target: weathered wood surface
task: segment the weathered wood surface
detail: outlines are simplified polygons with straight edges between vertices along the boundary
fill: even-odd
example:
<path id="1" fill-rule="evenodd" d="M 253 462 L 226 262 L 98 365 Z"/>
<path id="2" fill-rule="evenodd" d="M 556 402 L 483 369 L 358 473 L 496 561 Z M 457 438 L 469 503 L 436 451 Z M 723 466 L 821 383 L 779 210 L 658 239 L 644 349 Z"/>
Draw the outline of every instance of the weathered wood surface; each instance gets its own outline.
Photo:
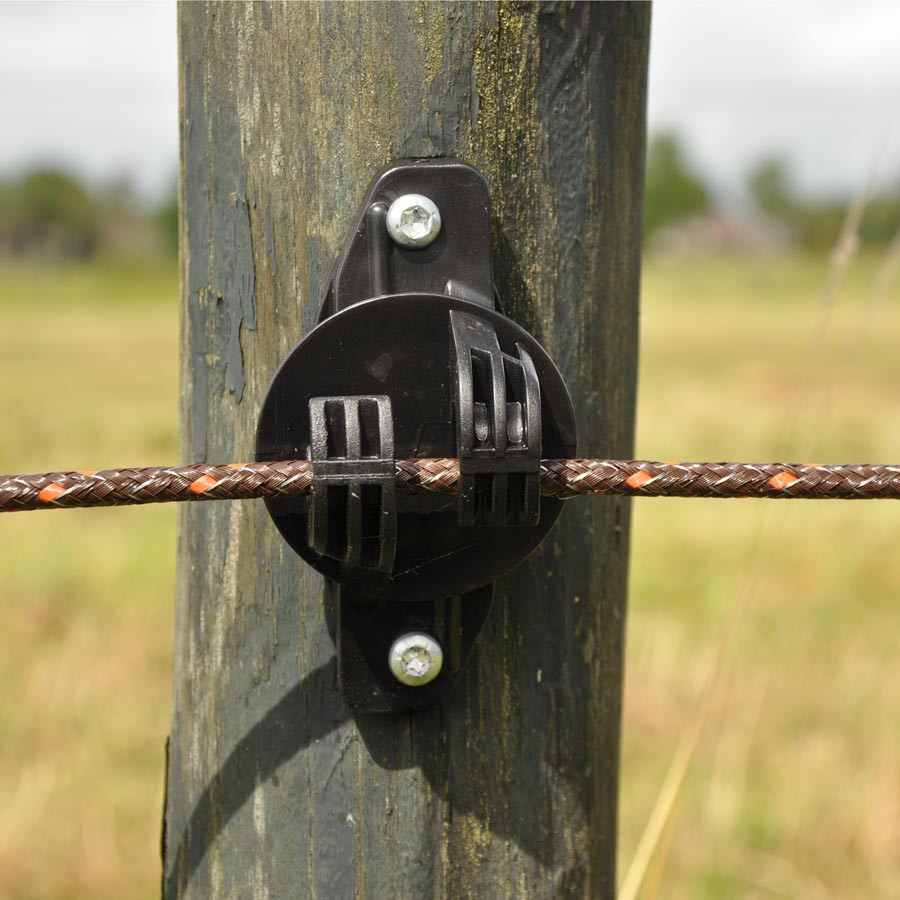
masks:
<path id="1" fill-rule="evenodd" d="M 250 459 L 257 413 L 269 379 L 283 355 L 311 327 L 331 267 L 374 169 L 396 157 L 458 155 L 485 171 L 493 193 L 496 276 L 507 311 L 542 340 L 569 382 L 580 422 L 580 452 L 588 456 L 630 457 L 635 393 L 641 195 L 649 10 L 645 4 L 188 4 L 180 8 L 182 187 L 182 460 Z M 325 624 L 322 580 L 284 545 L 259 502 L 183 505 L 180 518 L 174 700 L 164 837 L 164 889 L 166 898 L 608 897 L 613 895 L 622 650 L 629 519 L 627 499 L 574 501 L 542 549 L 498 587 L 496 606 L 462 685 L 448 707 L 423 714 L 352 721 L 336 689 L 332 645 Z"/>

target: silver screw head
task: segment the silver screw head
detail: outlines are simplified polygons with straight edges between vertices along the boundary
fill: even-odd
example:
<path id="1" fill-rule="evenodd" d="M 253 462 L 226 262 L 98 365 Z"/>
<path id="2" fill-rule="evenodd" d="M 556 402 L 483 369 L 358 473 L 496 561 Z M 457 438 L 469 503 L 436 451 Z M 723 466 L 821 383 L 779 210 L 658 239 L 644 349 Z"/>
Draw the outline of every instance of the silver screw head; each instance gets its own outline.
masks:
<path id="1" fill-rule="evenodd" d="M 389 207 L 386 219 L 387 229 L 391 237 L 397 244 L 409 248 L 422 248 L 431 244 L 437 237 L 441 229 L 441 217 L 438 208 L 430 198 L 417 194 L 407 194 L 399 197 Z"/>
<path id="2" fill-rule="evenodd" d="M 408 633 L 396 638 L 389 651 L 389 666 L 393 675 L 403 684 L 417 686 L 428 684 L 435 679 L 441 670 L 443 659 L 442 649 L 435 639 L 425 633 Z"/>

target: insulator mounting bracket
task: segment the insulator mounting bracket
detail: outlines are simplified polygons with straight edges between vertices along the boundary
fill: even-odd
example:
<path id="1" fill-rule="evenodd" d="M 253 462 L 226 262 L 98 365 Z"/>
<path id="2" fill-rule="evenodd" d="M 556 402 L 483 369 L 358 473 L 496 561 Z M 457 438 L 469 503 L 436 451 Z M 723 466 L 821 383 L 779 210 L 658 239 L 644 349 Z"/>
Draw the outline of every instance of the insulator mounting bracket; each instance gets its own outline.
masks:
<path id="1" fill-rule="evenodd" d="M 312 496 L 269 498 L 267 509 L 287 543 L 328 580 L 327 596 L 333 599 L 339 683 L 347 702 L 360 713 L 389 713 L 439 702 L 451 692 L 491 607 L 494 581 L 536 549 L 560 515 L 562 501 L 540 496 L 541 457 L 569 458 L 576 454 L 575 420 L 568 392 L 556 367 L 535 339 L 502 313 L 493 283 L 489 192 L 482 174 L 457 159 L 427 159 L 396 162 L 375 177 L 329 283 L 315 328 L 290 352 L 274 376 L 259 417 L 256 460 L 307 458 L 313 461 Z M 459 495 L 398 492 L 394 480 L 395 459 L 459 457 Z M 442 661 L 404 641 L 397 638 L 424 633 L 442 650 Z"/>

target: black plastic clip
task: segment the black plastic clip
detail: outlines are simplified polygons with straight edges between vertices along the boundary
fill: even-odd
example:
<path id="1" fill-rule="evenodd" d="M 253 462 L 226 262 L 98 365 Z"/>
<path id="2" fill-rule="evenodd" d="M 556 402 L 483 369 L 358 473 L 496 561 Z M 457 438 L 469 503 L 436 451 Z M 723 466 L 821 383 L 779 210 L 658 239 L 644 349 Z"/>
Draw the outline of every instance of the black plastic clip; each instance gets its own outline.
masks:
<path id="1" fill-rule="evenodd" d="M 541 405 L 539 380 L 531 357 L 521 344 L 515 344 L 518 358 L 502 352 L 495 330 L 482 318 L 455 310 L 450 312 L 455 350 L 457 385 L 457 445 L 460 462 L 459 500 L 459 520 L 461 525 L 536 525 L 540 516 Z"/>
<path id="2" fill-rule="evenodd" d="M 316 552 L 348 565 L 390 572 L 396 556 L 397 516 L 393 426 L 390 398 L 383 396 L 310 398 L 310 457 L 313 463 L 311 501 L 308 506 L 310 543 Z"/>

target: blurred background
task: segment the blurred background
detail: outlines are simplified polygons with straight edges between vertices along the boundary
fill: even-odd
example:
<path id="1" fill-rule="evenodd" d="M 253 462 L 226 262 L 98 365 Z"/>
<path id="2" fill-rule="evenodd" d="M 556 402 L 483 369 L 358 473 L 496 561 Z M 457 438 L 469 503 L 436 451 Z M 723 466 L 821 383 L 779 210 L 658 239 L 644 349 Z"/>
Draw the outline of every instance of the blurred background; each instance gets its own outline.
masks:
<path id="1" fill-rule="evenodd" d="M 649 458 L 890 462 L 900 443 L 897 343 L 900 336 L 900 138 L 894 126 L 900 87 L 900 5 L 888 3 L 689 3 L 661 0 L 654 10 L 637 454 Z M 622 766 L 621 874 L 640 897 L 900 897 L 900 615 L 895 504 L 796 504 L 638 500 L 635 507 Z M 177 456 L 177 82 L 174 4 L 34 3 L 0 3 L 0 406 L 0 471 L 157 464 Z M 176 511 L 151 507 L 3 517 L 0 534 L 0 898 L 153 897 L 159 893 L 159 840 L 169 706 Z"/>

